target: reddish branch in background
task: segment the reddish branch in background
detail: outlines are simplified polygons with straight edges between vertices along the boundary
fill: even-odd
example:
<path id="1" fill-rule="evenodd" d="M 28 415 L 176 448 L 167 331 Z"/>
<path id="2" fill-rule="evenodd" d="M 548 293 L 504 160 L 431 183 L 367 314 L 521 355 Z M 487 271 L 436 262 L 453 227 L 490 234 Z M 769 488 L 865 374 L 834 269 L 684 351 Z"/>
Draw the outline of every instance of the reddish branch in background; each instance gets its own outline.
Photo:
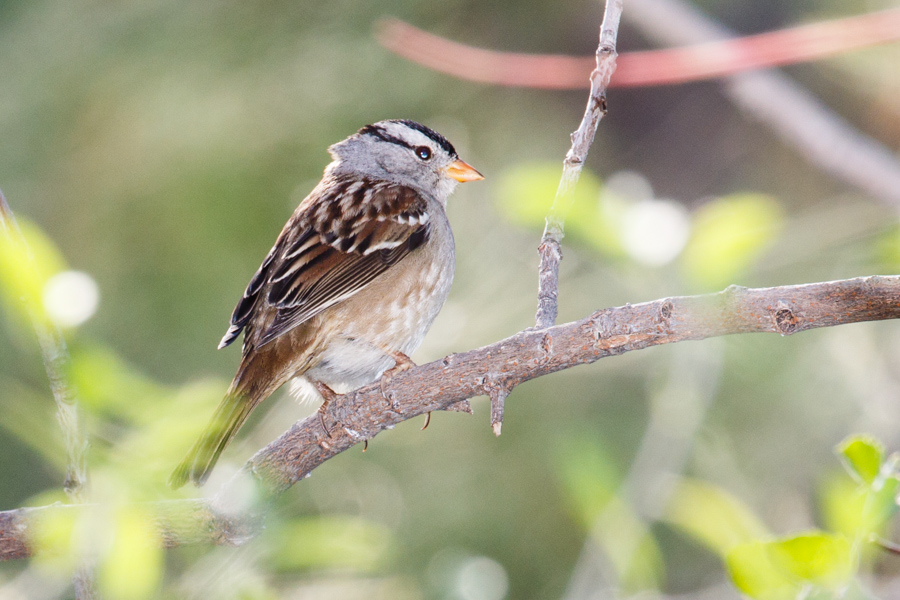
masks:
<path id="1" fill-rule="evenodd" d="M 800 26 L 773 32 L 673 49 L 626 53 L 619 56 L 616 75 L 610 87 L 631 87 L 673 84 L 719 77 L 744 71 L 809 61 L 873 45 L 900 40 L 900 9 L 891 9 L 864 15 Z M 379 22 L 376 37 L 384 47 L 409 60 L 438 71 L 464 79 L 498 85 L 553 89 L 577 89 L 590 87 L 588 75 L 594 67 L 596 58 L 558 55 L 540 55 L 494 51 L 472 47 L 431 34 L 397 19 L 387 19 Z"/>

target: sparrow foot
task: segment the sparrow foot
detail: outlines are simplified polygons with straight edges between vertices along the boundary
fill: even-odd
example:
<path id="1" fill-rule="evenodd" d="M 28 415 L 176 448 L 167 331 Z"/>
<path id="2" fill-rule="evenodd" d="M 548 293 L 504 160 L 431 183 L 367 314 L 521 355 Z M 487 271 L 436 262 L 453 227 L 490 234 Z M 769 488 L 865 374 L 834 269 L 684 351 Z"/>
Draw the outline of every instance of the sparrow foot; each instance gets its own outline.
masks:
<path id="1" fill-rule="evenodd" d="M 395 360 L 395 366 L 389 369 L 383 373 L 380 381 L 380 385 L 383 398 L 387 401 L 392 409 L 395 408 L 392 396 L 389 395 L 387 388 L 393 376 L 397 374 L 417 366 L 406 354 L 398 351 L 385 351 L 389 356 Z"/>
<path id="2" fill-rule="evenodd" d="M 325 416 L 328 404 L 341 395 L 333 391 L 330 387 L 323 383 L 318 381 L 312 381 L 313 384 L 323 399 L 323 402 L 318 409 L 318 413 L 323 430 L 324 430 L 329 438 L 333 437 L 325 422 Z"/>

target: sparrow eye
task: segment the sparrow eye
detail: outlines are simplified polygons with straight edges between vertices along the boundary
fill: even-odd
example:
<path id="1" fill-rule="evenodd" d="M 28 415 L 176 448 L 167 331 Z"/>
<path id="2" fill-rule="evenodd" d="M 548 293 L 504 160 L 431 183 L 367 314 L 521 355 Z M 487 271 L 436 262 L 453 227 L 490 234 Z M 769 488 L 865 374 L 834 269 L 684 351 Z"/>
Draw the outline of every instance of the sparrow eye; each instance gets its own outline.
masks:
<path id="1" fill-rule="evenodd" d="M 414 151 L 417 157 L 424 161 L 429 160 L 432 156 L 432 152 L 430 148 L 426 146 L 419 146 L 414 149 Z"/>

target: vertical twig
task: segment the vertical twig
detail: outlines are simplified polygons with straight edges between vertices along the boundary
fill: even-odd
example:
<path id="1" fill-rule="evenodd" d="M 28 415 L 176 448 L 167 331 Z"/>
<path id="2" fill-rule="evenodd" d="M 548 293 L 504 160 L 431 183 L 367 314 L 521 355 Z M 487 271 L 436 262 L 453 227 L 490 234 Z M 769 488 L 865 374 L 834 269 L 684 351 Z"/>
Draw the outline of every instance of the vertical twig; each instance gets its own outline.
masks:
<path id="1" fill-rule="evenodd" d="M 571 147 L 566 156 L 558 189 L 546 223 L 539 250 L 540 257 L 538 303 L 536 318 L 536 328 L 543 329 L 554 325 L 557 317 L 558 283 L 558 273 L 561 256 L 561 242 L 564 235 L 564 224 L 567 213 L 573 201 L 575 188 L 599 123 L 606 112 L 606 90 L 616 67 L 616 43 L 618 28 L 623 6 L 623 0 L 607 0 L 603 19 L 600 29 L 599 43 L 596 55 L 596 66 L 591 75 L 591 89 L 585 112 L 579 128 L 571 135 Z"/>
<path id="2" fill-rule="evenodd" d="M 75 393 L 66 377 L 69 360 L 66 344 L 61 332 L 54 324 L 44 317 L 32 298 L 24 297 L 24 302 L 38 340 L 51 390 L 57 405 L 57 418 L 61 428 L 67 454 L 67 463 L 64 486 L 67 496 L 73 504 L 82 504 L 86 502 L 87 473 L 86 458 L 88 439 Z M 0 230 L 15 245 L 21 248 L 29 263 L 29 268 L 36 270 L 37 266 L 5 197 L 0 190 Z M 77 600 L 90 600 L 97 597 L 94 572 L 89 562 L 85 562 L 75 572 L 74 583 Z"/>

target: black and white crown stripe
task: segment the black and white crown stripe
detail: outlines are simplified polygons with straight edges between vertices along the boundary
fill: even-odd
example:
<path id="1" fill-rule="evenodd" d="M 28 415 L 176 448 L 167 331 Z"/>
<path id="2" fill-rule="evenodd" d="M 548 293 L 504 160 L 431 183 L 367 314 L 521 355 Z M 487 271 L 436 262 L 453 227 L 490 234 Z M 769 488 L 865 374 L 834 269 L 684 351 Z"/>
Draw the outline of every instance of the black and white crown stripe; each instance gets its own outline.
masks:
<path id="1" fill-rule="evenodd" d="M 449 155 L 454 158 L 458 158 L 455 148 L 445 137 L 429 128 L 411 120 L 387 120 L 377 124 L 367 125 L 358 131 L 358 135 L 372 135 L 387 142 L 413 149 L 419 144 L 407 139 L 413 131 L 420 133 L 436 144 Z M 411 131 L 403 132 L 404 128 Z"/>

